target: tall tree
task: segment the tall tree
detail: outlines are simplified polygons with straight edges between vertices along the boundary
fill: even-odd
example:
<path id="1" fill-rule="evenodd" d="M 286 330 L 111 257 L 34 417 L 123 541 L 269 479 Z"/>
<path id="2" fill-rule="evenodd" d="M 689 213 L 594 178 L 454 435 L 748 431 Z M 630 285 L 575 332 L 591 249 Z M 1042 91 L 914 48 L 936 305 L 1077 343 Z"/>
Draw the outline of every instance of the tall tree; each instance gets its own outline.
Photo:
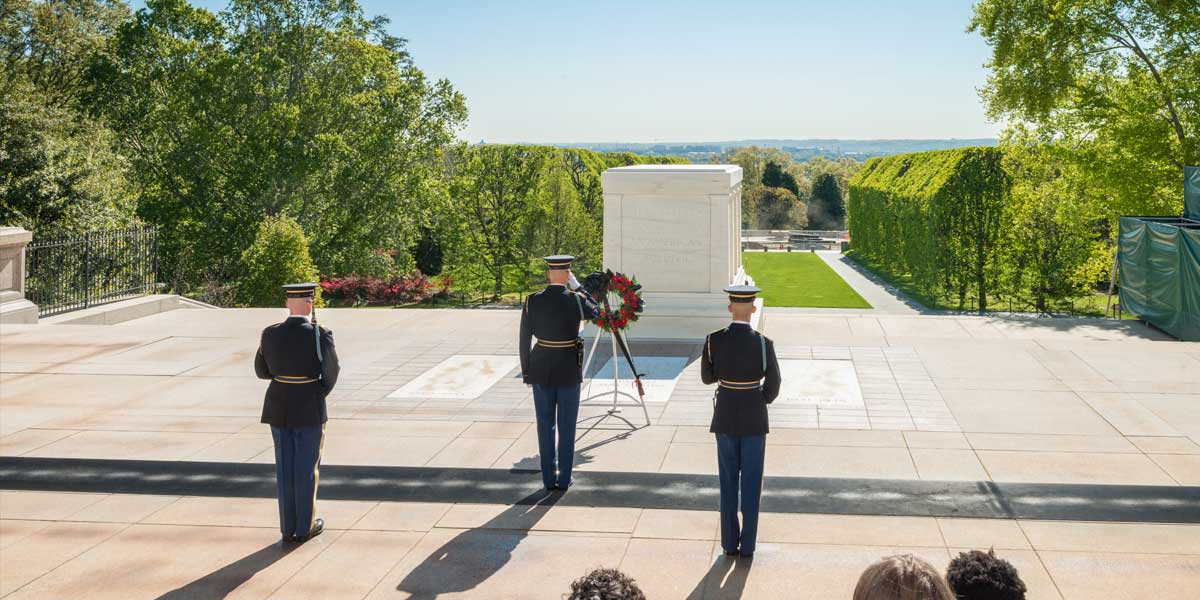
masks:
<path id="1" fill-rule="evenodd" d="M 123 3 L 94 0 L 10 0 L 0 4 L 0 223 L 24 226 L 40 237 L 135 223 L 133 198 L 126 180 L 127 163 L 115 149 L 115 137 L 103 123 L 80 112 L 80 100 L 87 90 L 83 75 L 84 67 L 129 14 Z"/>
<path id="2" fill-rule="evenodd" d="M 149 0 L 132 21 L 121 27 L 105 57 L 89 70 L 96 89 L 91 105 L 115 124 L 134 163 L 142 193 L 141 216 L 163 226 L 164 267 L 180 281 L 191 284 L 209 275 L 223 280 L 238 273 L 240 252 L 252 242 L 259 222 L 268 216 L 289 215 L 304 227 L 316 262 L 324 274 L 352 272 L 370 268 L 381 249 L 406 249 L 417 236 L 429 199 L 437 197 L 441 155 L 466 117 L 465 100 L 445 81 L 431 81 L 414 65 L 403 40 L 385 33 L 386 19 L 366 17 L 355 0 L 235 0 L 218 16 L 180 0 Z"/>
<path id="3" fill-rule="evenodd" d="M 786 189 L 799 196 L 800 190 L 795 177 L 792 173 L 785 171 L 783 167 L 778 163 L 774 161 L 768 161 L 764 169 L 762 177 L 762 185 L 765 187 L 773 187 Z"/>
<path id="4" fill-rule="evenodd" d="M 7 0 L 0 7 L 0 92 L 21 81 L 27 81 L 50 106 L 76 107 L 85 89 L 85 71 L 89 62 L 108 42 L 117 29 L 129 16 L 128 6 L 122 1 L 89 0 Z"/>
<path id="5" fill-rule="evenodd" d="M 588 265 L 599 267 L 598 253 L 600 245 L 601 221 L 591 217 L 581 202 L 567 172 L 559 160 L 548 160 L 542 180 L 541 196 L 534 221 L 538 229 L 535 255 L 569 254 L 575 256 L 580 269 L 586 269 Z"/>
<path id="6" fill-rule="evenodd" d="M 797 179 L 805 179 L 815 181 L 818 176 L 827 173 L 833 175 L 844 195 L 848 187 L 848 180 L 862 167 L 864 163 L 848 157 L 841 157 L 835 160 L 830 160 L 822 156 L 816 156 L 800 164 L 801 176 Z"/>
<path id="7" fill-rule="evenodd" d="M 787 188 L 802 201 L 806 197 L 809 184 L 796 164 L 792 163 L 790 157 L 780 149 L 754 146 L 748 146 L 728 149 L 714 160 L 719 163 L 739 165 L 743 169 L 742 192 L 742 226 L 746 228 L 758 228 L 759 210 L 758 202 L 762 197 L 755 191 L 764 184 L 764 176 L 774 182 L 784 182 L 784 174 L 791 177 L 790 182 L 794 183 L 795 190 Z M 768 167 L 772 170 L 772 174 L 767 176 Z M 774 175 L 777 168 L 781 174 Z M 772 162 L 777 167 L 769 167 Z"/>
<path id="8" fill-rule="evenodd" d="M 751 205 L 755 207 L 756 212 L 755 227 L 762 229 L 804 229 L 807 224 L 807 215 L 804 203 L 793 193 L 788 189 L 776 187 L 759 187 L 751 192 Z"/>
<path id="9" fill-rule="evenodd" d="M 1105 235 L 1096 229 L 1098 206 L 1089 200 L 1089 191 L 1079 175 L 1077 166 L 1068 157 L 1069 149 L 1036 136 L 1035 132 L 1019 129 L 1020 133 L 1005 136 L 1005 169 L 1013 178 L 1012 201 L 1006 215 L 1004 256 L 1006 293 L 1018 300 L 1029 298 L 1033 310 L 1043 313 L 1059 310 L 1071 310 L 1073 301 L 1087 294 L 1095 282 L 1108 274 L 1102 264 L 1111 258 L 1111 251 L 1104 242 Z"/>
<path id="10" fill-rule="evenodd" d="M 813 188 L 810 201 L 808 205 L 808 226 L 813 229 L 824 230 L 839 230 L 843 228 L 845 223 L 845 208 L 841 189 L 835 175 L 826 171 L 817 176 L 813 182 Z"/>
<path id="11" fill-rule="evenodd" d="M 727 164 L 736 164 L 743 168 L 743 181 L 744 191 L 748 193 L 752 189 L 760 185 L 765 171 L 769 162 L 774 162 L 780 165 L 790 165 L 790 157 L 780 149 L 754 146 L 745 146 L 727 150 L 714 160 L 717 162 Z"/>
<path id="12" fill-rule="evenodd" d="M 524 274 L 528 269 L 528 222 L 539 191 L 546 162 L 551 158 L 551 149 L 512 145 L 488 145 L 466 149 L 458 161 L 450 195 L 462 212 L 463 239 L 467 245 L 465 250 L 479 261 L 492 280 L 493 300 L 499 300 L 503 293 L 506 270 L 516 270 Z"/>
<path id="13" fill-rule="evenodd" d="M 1200 4 L 1197 0 L 983 0 L 977 4 L 970 30 L 980 32 L 993 49 L 989 66 L 993 70 L 983 95 L 992 116 L 1013 121 L 1028 121 L 1078 147 L 1077 160 L 1088 169 L 1089 177 L 1114 196 L 1109 202 L 1112 213 L 1178 212 L 1180 167 L 1200 163 Z"/>

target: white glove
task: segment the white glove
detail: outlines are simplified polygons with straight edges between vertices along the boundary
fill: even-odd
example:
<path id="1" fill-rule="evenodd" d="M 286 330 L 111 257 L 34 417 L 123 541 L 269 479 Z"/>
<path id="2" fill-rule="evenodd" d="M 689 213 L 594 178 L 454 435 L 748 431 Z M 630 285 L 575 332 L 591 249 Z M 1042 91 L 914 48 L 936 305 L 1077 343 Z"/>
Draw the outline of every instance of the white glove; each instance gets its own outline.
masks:
<path id="1" fill-rule="evenodd" d="M 571 290 L 577 290 L 581 287 L 573 272 L 569 272 L 569 276 L 568 283 Z"/>

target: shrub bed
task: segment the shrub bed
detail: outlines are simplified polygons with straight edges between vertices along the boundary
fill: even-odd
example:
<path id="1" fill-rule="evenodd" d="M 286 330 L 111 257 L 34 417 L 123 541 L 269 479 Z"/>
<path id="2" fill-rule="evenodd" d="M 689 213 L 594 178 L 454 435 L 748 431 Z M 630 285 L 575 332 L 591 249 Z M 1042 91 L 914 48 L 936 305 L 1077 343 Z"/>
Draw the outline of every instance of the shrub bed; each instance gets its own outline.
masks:
<path id="1" fill-rule="evenodd" d="M 420 272 L 387 278 L 353 275 L 324 279 L 321 283 L 325 298 L 335 300 L 340 303 L 355 306 L 395 306 L 424 301 L 436 295 L 446 295 L 450 286 L 450 278 L 444 278 L 436 284 Z"/>

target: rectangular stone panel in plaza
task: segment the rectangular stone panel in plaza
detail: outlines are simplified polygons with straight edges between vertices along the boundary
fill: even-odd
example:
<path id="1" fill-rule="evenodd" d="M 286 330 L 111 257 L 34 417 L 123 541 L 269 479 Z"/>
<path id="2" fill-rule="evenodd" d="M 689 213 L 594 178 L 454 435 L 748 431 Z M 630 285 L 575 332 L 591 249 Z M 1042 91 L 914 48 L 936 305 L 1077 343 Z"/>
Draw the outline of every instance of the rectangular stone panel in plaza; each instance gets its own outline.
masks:
<path id="1" fill-rule="evenodd" d="M 775 402 L 775 406 L 813 406 L 830 408 L 865 409 L 863 397 L 854 364 L 851 360 L 824 360 L 780 359 L 779 363 L 783 381 L 779 396 Z"/>
<path id="2" fill-rule="evenodd" d="M 387 398 L 406 398 L 470 400 L 478 398 L 493 385 L 519 365 L 519 357 L 508 355 L 461 355 L 455 354 L 421 374 L 408 383 L 389 394 Z"/>
<path id="3" fill-rule="evenodd" d="M 688 361 L 687 356 L 640 356 L 635 359 L 645 391 L 644 401 L 663 403 L 668 402 Z M 614 390 L 629 392 L 633 389 L 633 375 L 626 361 L 616 360 L 618 373 L 616 380 L 612 379 L 614 358 L 609 358 L 585 383 L 583 389 L 583 398 L 599 398 L 598 404 L 609 398 Z"/>
<path id="4" fill-rule="evenodd" d="M 647 309 L 629 335 L 642 339 L 698 339 L 729 321 L 723 288 L 738 278 L 741 271 L 741 191 L 742 169 L 734 165 L 637 165 L 606 170 L 602 175 L 604 198 L 604 263 L 607 268 L 637 277 L 642 286 Z"/>

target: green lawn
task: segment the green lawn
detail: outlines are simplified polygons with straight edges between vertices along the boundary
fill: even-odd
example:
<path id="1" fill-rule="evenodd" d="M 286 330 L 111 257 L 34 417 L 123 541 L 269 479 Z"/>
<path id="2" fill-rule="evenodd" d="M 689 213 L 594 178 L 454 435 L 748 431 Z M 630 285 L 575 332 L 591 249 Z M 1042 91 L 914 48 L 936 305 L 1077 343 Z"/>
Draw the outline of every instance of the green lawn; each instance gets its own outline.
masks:
<path id="1" fill-rule="evenodd" d="M 760 294 L 767 306 L 850 308 L 873 308 L 816 254 L 805 252 L 784 253 L 780 252 L 744 252 L 743 264 L 746 271 L 764 291 Z"/>

